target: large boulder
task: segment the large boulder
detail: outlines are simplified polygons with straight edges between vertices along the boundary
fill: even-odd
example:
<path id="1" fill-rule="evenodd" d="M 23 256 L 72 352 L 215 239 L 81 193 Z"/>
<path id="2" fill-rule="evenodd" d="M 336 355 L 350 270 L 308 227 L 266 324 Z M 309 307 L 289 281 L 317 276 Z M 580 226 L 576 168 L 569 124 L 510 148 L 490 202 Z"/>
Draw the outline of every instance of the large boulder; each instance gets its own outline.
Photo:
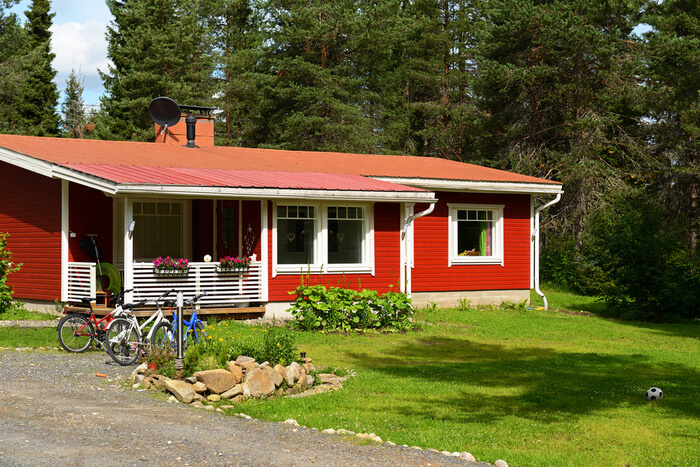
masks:
<path id="1" fill-rule="evenodd" d="M 244 395 L 252 397 L 269 396 L 274 394 L 275 388 L 273 379 L 267 371 L 259 369 L 253 369 L 246 377 L 246 381 L 243 385 Z"/>
<path id="2" fill-rule="evenodd" d="M 228 362 L 228 371 L 232 373 L 235 376 L 236 380 L 236 384 L 240 383 L 242 381 L 243 377 L 243 370 L 241 366 L 239 366 L 236 362 L 230 361 L 232 362 Z"/>
<path id="3" fill-rule="evenodd" d="M 207 388 L 212 392 L 218 394 L 222 393 L 234 387 L 237 383 L 236 377 L 230 371 L 222 369 L 217 369 L 213 370 L 209 370 L 197 372 L 193 374 L 197 379 L 197 380 L 205 384 Z"/>
<path id="4" fill-rule="evenodd" d="M 187 404 L 191 403 L 195 397 L 195 393 L 190 384 L 184 381 L 176 380 L 172 380 L 167 378 L 163 378 L 163 383 L 166 389 L 176 397 L 178 401 Z"/>
<path id="5" fill-rule="evenodd" d="M 268 365 L 269 366 L 262 367 L 261 369 L 269 374 L 272 379 L 275 386 L 277 388 L 281 386 L 283 381 L 284 381 L 283 377 L 272 367 Z"/>

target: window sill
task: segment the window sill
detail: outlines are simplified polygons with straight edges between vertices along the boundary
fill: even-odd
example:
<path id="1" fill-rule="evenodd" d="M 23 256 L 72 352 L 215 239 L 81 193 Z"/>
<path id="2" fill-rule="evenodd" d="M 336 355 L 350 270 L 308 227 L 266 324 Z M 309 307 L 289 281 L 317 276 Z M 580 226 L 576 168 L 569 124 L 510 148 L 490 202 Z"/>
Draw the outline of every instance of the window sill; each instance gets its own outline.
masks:
<path id="1" fill-rule="evenodd" d="M 275 268 L 275 275 L 314 274 L 374 274 L 373 266 L 365 265 L 325 265 L 321 266 L 307 265 L 277 265 Z"/>
<path id="2" fill-rule="evenodd" d="M 499 265 L 503 266 L 504 262 L 502 258 L 492 257 L 480 257 L 468 256 L 466 257 L 452 258 L 450 261 L 450 266 L 457 265 L 488 265 L 492 264 Z"/>

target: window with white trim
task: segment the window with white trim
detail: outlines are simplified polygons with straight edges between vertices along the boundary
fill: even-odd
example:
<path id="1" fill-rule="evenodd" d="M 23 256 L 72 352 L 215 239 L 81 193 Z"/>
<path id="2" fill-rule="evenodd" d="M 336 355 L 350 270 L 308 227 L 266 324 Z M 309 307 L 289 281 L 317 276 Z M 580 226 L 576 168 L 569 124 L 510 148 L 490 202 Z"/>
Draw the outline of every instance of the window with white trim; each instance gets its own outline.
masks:
<path id="1" fill-rule="evenodd" d="M 314 204 L 297 205 L 291 204 L 277 204 L 275 210 L 274 228 L 275 240 L 274 247 L 275 269 L 276 273 L 297 273 L 310 267 L 313 271 L 336 272 L 373 272 L 373 225 L 371 220 L 372 212 L 371 206 L 366 205 Z"/>
<path id="2" fill-rule="evenodd" d="M 184 203 L 179 201 L 133 201 L 133 217 L 135 222 L 134 237 L 134 260 L 139 261 L 150 261 L 159 256 L 169 256 L 178 258 L 186 257 L 185 238 L 185 210 Z"/>
<path id="3" fill-rule="evenodd" d="M 464 205 L 448 204 L 449 212 L 449 264 L 494 263 L 503 264 L 503 206 L 483 205 Z"/>

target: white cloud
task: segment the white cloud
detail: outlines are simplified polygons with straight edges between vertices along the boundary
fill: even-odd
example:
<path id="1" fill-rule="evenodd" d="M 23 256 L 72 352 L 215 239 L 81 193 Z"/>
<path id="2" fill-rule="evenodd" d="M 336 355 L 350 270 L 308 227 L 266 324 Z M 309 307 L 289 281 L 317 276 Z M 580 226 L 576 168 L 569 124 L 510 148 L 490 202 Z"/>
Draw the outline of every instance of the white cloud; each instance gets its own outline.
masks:
<path id="1" fill-rule="evenodd" d="M 63 89 L 71 70 L 80 71 L 85 79 L 86 102 L 91 104 L 93 99 L 87 100 L 88 96 L 98 95 L 102 94 L 102 84 L 97 70 L 107 71 L 108 67 L 107 50 L 107 42 L 105 38 L 106 24 L 94 21 L 90 21 L 86 23 L 68 22 L 61 24 L 55 24 L 51 27 L 52 37 L 52 51 L 56 56 L 53 62 L 53 66 L 57 71 L 56 82 L 59 89 Z"/>

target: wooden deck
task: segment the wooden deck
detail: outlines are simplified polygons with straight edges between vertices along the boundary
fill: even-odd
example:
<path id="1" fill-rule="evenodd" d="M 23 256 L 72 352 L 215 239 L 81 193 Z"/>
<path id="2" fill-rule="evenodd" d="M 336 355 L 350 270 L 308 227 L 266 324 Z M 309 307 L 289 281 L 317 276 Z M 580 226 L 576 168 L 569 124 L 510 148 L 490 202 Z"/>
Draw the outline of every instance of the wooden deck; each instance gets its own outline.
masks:
<path id="1" fill-rule="evenodd" d="M 220 319 L 249 319 L 261 317 L 265 314 L 265 306 L 259 307 L 248 307 L 222 308 L 208 307 L 197 310 L 197 315 L 201 317 L 208 316 L 214 316 Z M 135 309 L 135 315 L 140 318 L 143 317 L 149 317 L 156 311 L 156 307 L 142 307 Z M 89 313 L 89 308 L 67 305 L 63 307 L 65 312 Z M 99 317 L 106 315 L 115 308 L 99 307 L 93 307 L 95 315 Z M 184 308 L 184 316 L 191 316 L 190 309 Z M 167 317 L 172 316 L 169 310 L 163 308 L 163 312 Z"/>

